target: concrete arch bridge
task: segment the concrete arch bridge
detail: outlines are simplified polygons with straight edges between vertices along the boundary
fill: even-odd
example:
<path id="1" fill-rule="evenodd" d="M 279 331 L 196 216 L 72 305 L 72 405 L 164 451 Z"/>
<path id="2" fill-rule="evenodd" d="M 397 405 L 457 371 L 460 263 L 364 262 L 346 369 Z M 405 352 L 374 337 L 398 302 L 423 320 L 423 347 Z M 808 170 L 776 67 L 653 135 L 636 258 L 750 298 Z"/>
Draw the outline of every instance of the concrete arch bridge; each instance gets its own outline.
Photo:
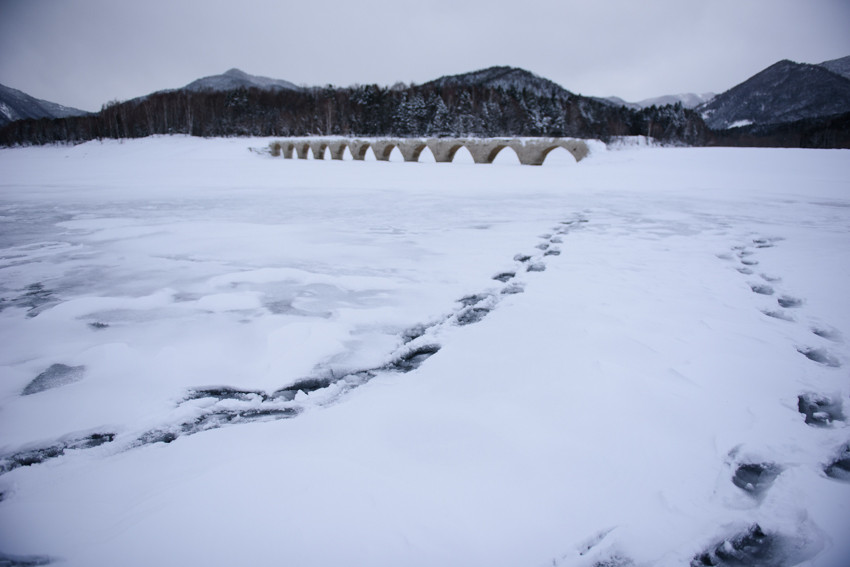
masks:
<path id="1" fill-rule="evenodd" d="M 364 138 L 360 139 L 334 138 L 290 138 L 272 141 L 269 145 L 272 156 L 290 159 L 295 155 L 300 159 L 307 159 L 311 151 L 314 159 L 324 159 L 325 151 L 329 150 L 332 159 L 341 161 L 347 147 L 354 160 L 364 160 L 367 150 L 371 147 L 377 160 L 388 161 L 394 148 L 398 148 L 405 161 L 417 162 L 425 147 L 429 149 L 437 162 L 451 162 L 460 148 L 465 147 L 471 155 L 475 163 L 492 163 L 498 154 L 505 148 L 512 148 L 522 165 L 542 165 L 547 155 L 556 148 L 565 148 L 578 162 L 590 153 L 584 140 L 568 138 Z"/>

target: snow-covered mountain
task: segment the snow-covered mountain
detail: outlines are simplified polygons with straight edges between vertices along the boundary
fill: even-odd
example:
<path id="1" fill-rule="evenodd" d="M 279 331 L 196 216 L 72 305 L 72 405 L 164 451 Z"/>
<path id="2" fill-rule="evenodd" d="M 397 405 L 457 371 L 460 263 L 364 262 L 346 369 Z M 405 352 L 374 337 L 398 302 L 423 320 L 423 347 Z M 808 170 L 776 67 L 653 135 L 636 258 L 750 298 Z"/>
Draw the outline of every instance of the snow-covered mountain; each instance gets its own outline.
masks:
<path id="1" fill-rule="evenodd" d="M 250 75 L 238 69 L 233 68 L 220 75 L 207 76 L 196 80 L 183 87 L 183 89 L 193 91 L 211 90 L 216 91 L 224 91 L 236 89 L 243 87 L 248 88 L 257 88 L 267 90 L 302 90 L 297 85 L 285 80 L 268 78 L 268 77 Z"/>
<path id="2" fill-rule="evenodd" d="M 629 102 L 619 97 L 614 96 L 597 99 L 603 102 L 612 103 L 617 106 L 626 106 L 627 108 L 638 109 L 647 108 L 653 106 L 659 107 L 679 103 L 685 108 L 692 109 L 711 100 L 717 94 L 709 92 L 710 93 L 683 93 L 672 95 L 664 95 L 656 97 L 644 99 L 637 102 Z"/>
<path id="3" fill-rule="evenodd" d="M 846 78 L 850 79 L 850 55 L 842 58 L 827 61 L 820 63 L 820 66 L 825 68 L 835 73 L 843 76 Z"/>
<path id="4" fill-rule="evenodd" d="M 571 92 L 551 80 L 540 77 L 524 69 L 506 66 L 495 66 L 485 69 L 461 74 L 446 76 L 425 83 L 426 86 L 433 85 L 443 88 L 449 86 L 467 86 L 471 85 L 495 88 L 500 87 L 506 89 L 514 88 L 520 91 L 525 90 L 541 96 L 551 96 L 567 98 L 574 96 Z"/>
<path id="5" fill-rule="evenodd" d="M 58 118 L 73 116 L 86 115 L 86 111 L 35 98 L 19 90 L 0 84 L 0 128 L 13 121 L 28 118 Z"/>
<path id="6" fill-rule="evenodd" d="M 830 70 L 829 66 L 805 64 L 782 60 L 697 108 L 709 127 L 716 130 L 739 126 L 774 124 L 839 114 L 850 112 L 850 79 Z M 846 63 L 847 58 L 828 62 L 833 68 L 842 68 Z"/>

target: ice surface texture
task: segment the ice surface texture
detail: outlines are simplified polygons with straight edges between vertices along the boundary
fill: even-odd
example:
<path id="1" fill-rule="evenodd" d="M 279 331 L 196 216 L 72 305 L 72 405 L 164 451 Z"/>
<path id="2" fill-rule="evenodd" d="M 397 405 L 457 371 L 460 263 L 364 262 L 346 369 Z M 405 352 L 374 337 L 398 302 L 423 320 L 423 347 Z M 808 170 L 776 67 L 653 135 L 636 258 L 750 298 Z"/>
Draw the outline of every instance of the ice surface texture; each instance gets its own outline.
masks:
<path id="1" fill-rule="evenodd" d="M 64 565 L 275 564 L 283 552 L 268 545 L 208 546 L 208 541 L 274 541 L 286 533 L 285 561 L 299 565 L 511 566 L 686 565 L 706 554 L 710 563 L 833 566 L 848 555 L 847 370 L 809 359 L 796 349 L 819 349 L 843 364 L 848 353 L 850 219 L 846 154 L 805 150 L 704 148 L 602 150 L 587 159 L 527 168 L 504 161 L 483 167 L 458 154 L 455 165 L 277 160 L 245 151 L 269 140 L 154 138 L 0 151 L 0 298 L 0 433 L 0 494 L 0 551 L 20 558 L 60 556 Z M 54 365 L 85 366 L 84 380 L 22 397 L 26 385 Z M 770 285 L 774 295 L 754 294 L 749 285 Z"/>

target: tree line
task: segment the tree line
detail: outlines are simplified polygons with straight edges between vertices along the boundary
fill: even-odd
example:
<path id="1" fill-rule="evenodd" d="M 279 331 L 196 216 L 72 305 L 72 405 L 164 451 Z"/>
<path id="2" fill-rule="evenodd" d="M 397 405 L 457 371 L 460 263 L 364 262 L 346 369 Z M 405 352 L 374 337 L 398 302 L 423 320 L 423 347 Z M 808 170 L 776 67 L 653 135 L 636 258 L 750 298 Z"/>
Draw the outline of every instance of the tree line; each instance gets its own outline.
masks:
<path id="1" fill-rule="evenodd" d="M 138 138 L 158 134 L 185 134 L 204 137 L 248 136 L 309 136 L 314 135 L 428 137 L 457 136 L 491 137 L 498 136 L 542 136 L 608 139 L 619 136 L 645 135 L 662 141 L 700 146 L 710 140 L 710 133 L 699 115 L 678 105 L 636 110 L 609 105 L 587 97 L 538 94 L 527 89 L 458 85 L 426 85 L 401 88 L 367 85 L 344 88 L 322 87 L 300 90 L 267 90 L 244 88 L 228 91 L 164 91 L 128 101 L 110 103 L 94 114 L 56 119 L 22 120 L 10 123 L 0 131 L 0 146 L 43 144 L 60 142 L 75 143 L 96 139 Z"/>

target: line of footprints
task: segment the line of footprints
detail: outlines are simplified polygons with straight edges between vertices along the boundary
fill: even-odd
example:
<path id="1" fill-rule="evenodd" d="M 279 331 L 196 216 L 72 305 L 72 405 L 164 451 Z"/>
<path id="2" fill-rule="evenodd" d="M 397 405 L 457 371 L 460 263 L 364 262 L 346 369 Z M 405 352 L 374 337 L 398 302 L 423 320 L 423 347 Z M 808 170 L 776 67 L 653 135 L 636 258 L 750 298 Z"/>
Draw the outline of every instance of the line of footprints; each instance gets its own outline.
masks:
<path id="1" fill-rule="evenodd" d="M 377 367 L 360 369 L 319 367 L 311 375 L 273 392 L 218 386 L 189 390 L 178 406 L 194 408 L 194 417 L 148 431 L 126 443 L 125 449 L 161 442 L 169 443 L 180 437 L 223 426 L 256 421 L 267 421 L 291 418 L 299 415 L 311 400 L 317 405 L 332 403 L 347 392 L 364 384 L 381 373 L 407 373 L 417 368 L 442 347 L 435 340 L 436 333 L 446 325 L 464 326 L 479 322 L 495 308 L 503 296 L 521 293 L 525 291 L 519 274 L 546 271 L 545 258 L 559 255 L 563 236 L 588 220 L 577 217 L 559 222 L 550 233 L 540 235 L 534 253 L 514 255 L 515 269 L 496 273 L 492 279 L 504 285 L 498 290 L 464 296 L 457 301 L 458 306 L 447 315 L 428 324 L 415 325 L 401 332 L 402 345 L 388 356 L 388 362 Z M 20 467 L 31 466 L 63 455 L 66 451 L 88 449 L 117 441 L 121 437 L 114 432 L 102 431 L 94 433 L 69 435 L 57 442 L 0 456 L 0 475 Z M 62 365 L 55 365 L 35 378 L 21 394 L 31 395 L 68 381 L 65 375 L 76 368 Z M 6 497 L 5 491 L 0 486 L 0 503 Z M 63 374 L 55 379 L 54 374 Z"/>
<path id="2" fill-rule="evenodd" d="M 729 253 L 718 254 L 718 258 L 736 262 L 736 270 L 747 278 L 747 283 L 753 293 L 775 299 L 775 305 L 761 310 L 764 315 L 793 324 L 799 324 L 793 314 L 795 310 L 804 310 L 804 300 L 781 291 L 781 278 L 761 272 L 758 268 L 760 250 L 776 246 L 783 238 L 755 237 L 747 244 L 734 246 Z M 695 557 L 691 563 L 691 567 L 754 564 L 767 559 L 779 548 L 792 549 L 796 547 L 799 552 L 806 553 L 791 536 L 767 532 L 754 523 L 747 531 L 721 542 Z M 729 455 L 731 461 L 736 464 L 731 482 L 759 503 L 783 469 L 783 465 L 772 462 L 741 462 L 736 448 Z M 797 408 L 807 426 L 819 428 L 835 428 L 839 422 L 843 428 L 846 420 L 841 397 L 813 392 L 802 392 L 798 395 Z M 827 459 L 821 470 L 827 477 L 846 482 L 850 481 L 850 442 L 846 442 Z M 824 347 L 796 346 L 797 351 L 815 364 L 838 369 L 841 362 Z M 838 332 L 829 328 L 817 326 L 810 329 L 813 335 L 832 342 L 839 342 L 841 338 Z"/>

